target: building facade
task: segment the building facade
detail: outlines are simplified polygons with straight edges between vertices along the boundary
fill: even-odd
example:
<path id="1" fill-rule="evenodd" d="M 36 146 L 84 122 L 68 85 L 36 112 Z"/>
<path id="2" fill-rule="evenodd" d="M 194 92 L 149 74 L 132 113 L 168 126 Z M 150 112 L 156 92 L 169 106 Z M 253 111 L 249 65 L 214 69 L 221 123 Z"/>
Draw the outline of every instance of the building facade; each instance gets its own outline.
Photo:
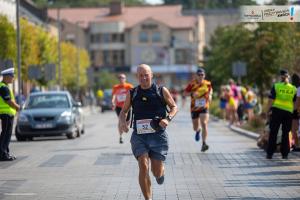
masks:
<path id="1" fill-rule="evenodd" d="M 121 3 L 115 2 L 108 7 L 96 8 L 78 8 L 60 9 L 61 19 L 74 23 L 81 21 L 80 26 L 85 30 L 86 36 L 86 46 L 90 54 L 92 65 L 94 72 L 99 72 L 103 70 L 107 70 L 115 73 L 124 72 L 128 74 L 130 81 L 135 82 L 134 74 L 138 65 L 144 63 L 151 65 L 154 73 L 157 77 L 163 79 L 165 85 L 177 84 L 179 85 L 187 81 L 190 77 L 191 72 L 195 71 L 198 61 L 202 59 L 202 54 L 205 41 L 202 28 L 203 24 L 203 20 L 198 16 L 183 16 L 181 13 L 183 8 L 179 5 L 167 6 L 152 6 L 124 7 Z M 48 11 L 49 16 L 55 19 L 57 14 L 54 8 Z"/>

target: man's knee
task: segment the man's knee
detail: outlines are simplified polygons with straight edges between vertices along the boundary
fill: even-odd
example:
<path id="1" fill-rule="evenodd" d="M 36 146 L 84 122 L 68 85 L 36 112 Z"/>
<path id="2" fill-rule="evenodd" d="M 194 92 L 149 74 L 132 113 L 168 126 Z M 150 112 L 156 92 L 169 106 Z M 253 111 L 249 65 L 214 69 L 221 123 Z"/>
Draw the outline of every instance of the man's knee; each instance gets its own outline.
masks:
<path id="1" fill-rule="evenodd" d="M 201 124 L 202 128 L 208 127 L 207 126 L 208 123 L 207 120 L 201 120 Z"/>

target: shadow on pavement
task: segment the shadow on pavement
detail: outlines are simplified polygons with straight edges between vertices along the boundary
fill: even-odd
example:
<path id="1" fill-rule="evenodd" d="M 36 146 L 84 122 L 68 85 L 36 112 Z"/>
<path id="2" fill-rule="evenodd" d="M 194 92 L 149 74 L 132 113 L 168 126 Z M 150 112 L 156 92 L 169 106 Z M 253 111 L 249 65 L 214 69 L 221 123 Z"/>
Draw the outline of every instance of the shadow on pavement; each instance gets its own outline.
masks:
<path id="1" fill-rule="evenodd" d="M 228 187 L 271 187 L 273 188 L 278 187 L 282 188 L 287 187 L 295 187 L 300 186 L 300 184 L 299 179 L 255 179 L 241 180 L 235 179 L 233 180 L 225 180 L 225 188 Z"/>

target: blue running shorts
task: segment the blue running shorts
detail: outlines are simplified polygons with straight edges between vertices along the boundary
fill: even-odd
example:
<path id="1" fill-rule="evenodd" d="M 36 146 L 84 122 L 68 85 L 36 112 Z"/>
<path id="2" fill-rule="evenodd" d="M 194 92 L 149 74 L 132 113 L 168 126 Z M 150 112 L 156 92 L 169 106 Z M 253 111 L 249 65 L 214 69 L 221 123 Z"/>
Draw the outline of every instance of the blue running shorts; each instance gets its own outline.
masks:
<path id="1" fill-rule="evenodd" d="M 149 157 L 153 159 L 158 160 L 165 161 L 169 146 L 168 145 L 168 138 L 167 134 L 165 130 L 163 130 L 158 132 L 146 134 L 139 134 L 135 131 L 132 133 L 131 140 L 130 139 L 132 151 L 137 160 L 139 156 L 140 156 L 146 153 L 148 153 Z"/>

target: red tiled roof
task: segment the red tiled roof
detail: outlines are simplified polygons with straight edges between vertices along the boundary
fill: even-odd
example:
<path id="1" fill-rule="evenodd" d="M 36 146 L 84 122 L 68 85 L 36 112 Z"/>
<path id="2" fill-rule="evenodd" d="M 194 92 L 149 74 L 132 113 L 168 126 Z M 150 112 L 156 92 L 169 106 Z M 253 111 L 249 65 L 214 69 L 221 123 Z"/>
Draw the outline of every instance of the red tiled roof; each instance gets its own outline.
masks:
<path id="1" fill-rule="evenodd" d="M 109 7 L 101 8 L 66 8 L 60 9 L 60 17 L 70 22 L 75 23 L 79 21 L 81 22 L 80 26 L 87 28 L 90 22 L 123 22 L 126 24 L 126 28 L 131 28 L 135 25 L 149 18 L 151 18 L 155 20 L 163 23 L 171 28 L 178 29 L 191 28 L 195 26 L 196 18 L 192 16 L 182 16 L 181 11 L 182 7 L 179 5 L 175 5 L 171 6 L 152 6 L 130 7 L 123 7 L 123 11 L 121 15 L 109 15 Z M 48 12 L 49 16 L 56 19 L 57 13 L 57 9 L 49 9 Z"/>

